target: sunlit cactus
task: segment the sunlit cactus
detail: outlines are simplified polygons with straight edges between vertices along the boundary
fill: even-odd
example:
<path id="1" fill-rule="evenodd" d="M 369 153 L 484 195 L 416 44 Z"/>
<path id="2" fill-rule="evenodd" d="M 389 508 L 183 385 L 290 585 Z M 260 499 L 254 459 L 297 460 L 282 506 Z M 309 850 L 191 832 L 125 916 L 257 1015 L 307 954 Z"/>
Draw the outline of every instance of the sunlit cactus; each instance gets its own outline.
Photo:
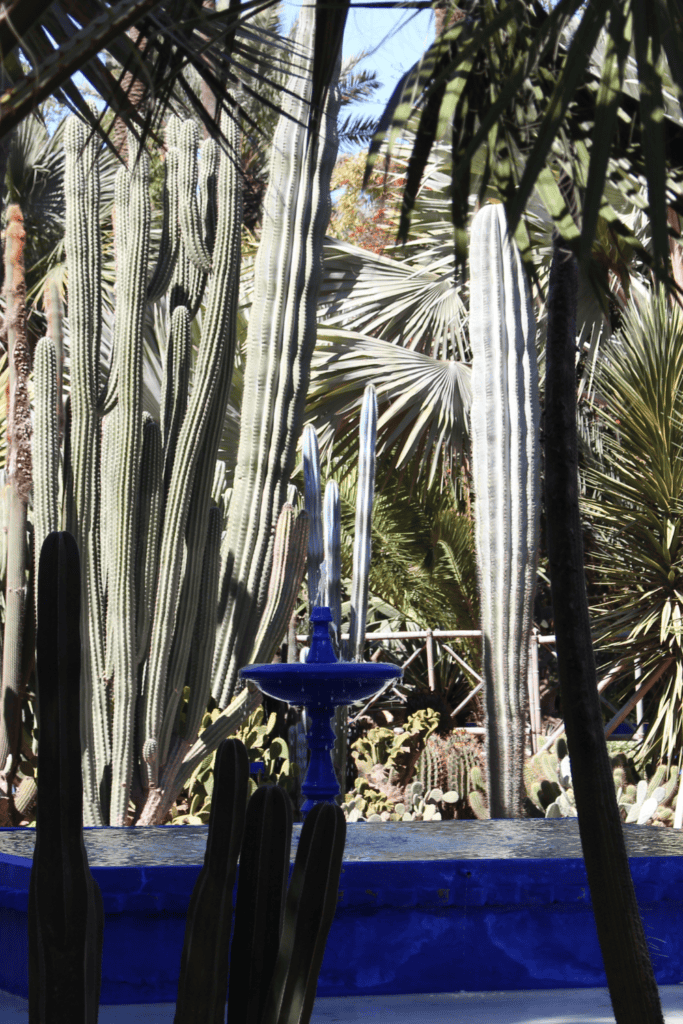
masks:
<path id="1" fill-rule="evenodd" d="M 290 620 L 305 569 L 308 517 L 287 503 L 287 489 L 303 424 L 303 410 L 316 331 L 316 299 L 329 206 L 329 180 L 336 153 L 337 69 L 328 68 L 331 81 L 319 130 L 309 131 L 311 52 L 316 13 L 313 7 L 301 10 L 296 49 L 299 60 L 286 95 L 289 106 L 276 131 L 259 257 L 263 286 L 254 298 L 246 347 L 245 387 L 237 465 L 227 516 L 222 494 L 213 492 L 216 464 L 236 356 L 241 214 L 237 109 L 226 98 L 221 119 L 222 141 L 198 144 L 196 124 L 171 117 L 166 132 L 164 218 L 158 255 L 151 260 L 151 224 L 147 158 L 130 135 L 128 166 L 119 170 L 115 190 L 116 303 L 110 364 L 101 380 L 103 254 L 100 247 L 97 144 L 77 117 L 70 120 L 65 133 L 66 238 L 70 380 L 63 454 L 64 513 L 54 523 L 54 489 L 60 455 L 59 398 L 49 343 L 42 344 L 36 386 L 44 404 L 38 426 L 45 441 L 33 499 L 41 536 L 61 525 L 74 534 L 80 555 L 82 647 L 80 720 L 85 825 L 159 824 L 196 767 L 262 700 L 252 687 L 236 692 L 237 669 L 256 658 L 271 658 Z M 158 425 L 142 408 L 143 321 L 148 302 L 158 299 L 167 339 Z M 199 729 L 211 697 L 222 713 L 201 736 Z M 199 343 L 193 350 L 190 332 L 201 303 Z"/>
<path id="2" fill-rule="evenodd" d="M 309 604 L 328 606 L 332 614 L 332 639 L 336 655 L 343 660 L 363 661 L 372 539 L 372 512 L 374 491 L 377 402 L 375 388 L 371 384 L 366 387 L 362 401 L 359 428 L 359 464 L 353 556 L 352 586 L 348 642 L 342 641 L 341 622 L 341 534 L 339 488 L 333 479 L 327 482 L 321 509 L 321 479 L 317 438 L 311 425 L 305 428 L 303 440 L 303 458 L 306 507 L 311 518 L 308 549 Z M 335 730 L 336 740 L 333 759 L 343 799 L 345 787 L 348 734 L 348 707 L 339 705 L 335 713 Z"/>
<path id="3" fill-rule="evenodd" d="M 485 205 L 473 219 L 471 238 L 470 336 L 473 355 L 472 380 L 472 445 L 476 550 L 480 584 L 486 711 L 489 814 L 493 818 L 520 816 L 524 793 L 523 774 L 528 658 L 539 541 L 540 508 L 538 379 L 535 345 L 535 323 L 521 259 L 515 243 L 509 236 L 503 205 Z"/>

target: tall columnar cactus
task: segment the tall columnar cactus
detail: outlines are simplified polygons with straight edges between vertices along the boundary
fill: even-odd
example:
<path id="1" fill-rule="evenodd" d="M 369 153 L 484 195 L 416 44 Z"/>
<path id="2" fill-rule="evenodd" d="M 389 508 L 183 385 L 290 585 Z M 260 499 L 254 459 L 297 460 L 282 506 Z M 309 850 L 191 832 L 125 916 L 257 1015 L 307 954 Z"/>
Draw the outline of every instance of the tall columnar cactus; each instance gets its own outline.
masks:
<path id="1" fill-rule="evenodd" d="M 83 792 L 81 777 L 81 748 L 79 732 L 79 681 L 81 666 L 79 621 L 80 615 L 80 572 L 78 551 L 74 538 L 68 533 L 50 532 L 42 547 L 39 563 L 38 592 L 37 680 L 40 704 L 39 789 L 35 844 L 29 890 L 28 928 L 29 940 L 29 1024 L 51 1023 L 96 1024 L 98 1017 L 104 918 L 101 892 L 90 871 L 82 833 Z"/>
<path id="2" fill-rule="evenodd" d="M 64 445 L 63 486 L 66 524 L 76 538 L 81 557 L 81 633 L 83 640 L 81 720 L 85 822 L 89 825 L 159 824 L 193 770 L 262 700 L 250 686 L 234 695 L 236 670 L 248 661 L 271 659 L 291 616 L 305 567 L 308 518 L 285 501 L 300 430 L 315 332 L 316 292 L 329 205 L 329 178 L 335 154 L 336 89 L 330 88 L 320 131 L 309 109 L 310 55 L 316 15 L 314 6 L 302 10 L 296 49 L 302 65 L 292 79 L 290 108 L 276 131 L 259 262 L 262 291 L 255 296 L 249 329 L 239 453 L 227 523 L 222 495 L 213 491 L 216 459 L 227 407 L 235 356 L 241 215 L 238 123 L 228 98 L 222 116 L 223 143 L 204 142 L 198 170 L 196 126 L 171 117 L 167 130 L 163 228 L 156 263 L 150 267 L 150 214 L 147 158 L 130 137 L 128 166 L 119 170 L 115 191 L 116 306 L 109 368 L 100 382 L 102 256 L 99 239 L 99 190 L 96 145 L 77 118 L 67 126 L 65 172 L 70 388 Z M 44 463 L 36 508 L 51 505 L 56 468 L 58 426 L 46 410 L 59 409 L 59 391 L 47 342 L 35 383 L 37 404 L 43 411 Z M 165 323 L 166 342 L 159 424 L 142 411 L 142 342 L 148 302 L 160 300 L 153 317 Z M 200 737 L 199 729 L 212 693 L 221 714 Z M 203 306 L 197 351 L 191 344 L 192 321 Z"/>
<path id="3" fill-rule="evenodd" d="M 524 794 L 523 773 L 527 666 L 536 576 L 540 513 L 538 378 L 535 347 L 535 323 L 520 255 L 508 232 L 503 205 L 485 205 L 473 219 L 470 254 L 471 274 L 470 336 L 473 355 L 472 380 L 472 445 L 475 503 L 475 534 L 482 612 L 483 656 L 486 702 L 489 811 L 492 818 L 519 816 Z"/>
<path id="4" fill-rule="evenodd" d="M 73 117 L 65 129 L 65 174 L 66 224 L 65 243 L 69 292 L 70 378 L 68 436 L 68 464 L 66 468 L 66 527 L 74 536 L 79 547 L 81 570 L 81 635 L 83 642 L 80 705 L 86 825 L 102 825 L 108 822 L 108 787 L 111 769 L 111 731 L 104 682 L 105 675 L 104 656 L 105 633 L 99 528 L 96 506 L 98 488 L 99 430 L 97 400 L 98 349 L 101 329 L 101 251 L 98 214 L 99 180 L 94 140 L 90 140 L 84 124 Z M 50 403 L 57 403 L 57 393 L 49 396 Z"/>
<path id="5" fill-rule="evenodd" d="M 308 549 L 309 603 L 328 606 L 332 613 L 333 640 L 336 654 L 346 660 L 362 661 L 364 645 L 368 598 L 368 581 L 371 552 L 371 536 L 374 489 L 377 404 L 375 387 L 371 384 L 366 387 L 362 401 L 359 429 L 359 464 L 353 556 L 352 589 L 348 643 L 343 643 L 341 637 L 341 539 L 339 492 L 337 483 L 329 479 L 326 485 L 323 511 L 321 505 L 319 450 L 314 428 L 309 425 L 305 428 L 303 440 L 303 457 L 306 507 L 311 518 Z M 340 800 L 344 797 L 347 753 L 348 707 L 339 707 L 335 713 L 336 744 L 333 759 L 341 789 Z"/>
<path id="6" fill-rule="evenodd" d="M 281 118 L 273 138 L 269 182 L 264 200 L 262 236 L 255 265 L 255 287 L 246 342 L 247 349 L 239 448 L 223 555 L 223 589 L 228 598 L 218 627 L 212 695 L 222 708 L 233 698 L 239 667 L 249 662 L 255 631 L 267 598 L 268 575 L 263 571 L 272 557 L 274 523 L 285 500 L 288 481 L 294 467 L 315 340 L 317 292 L 322 273 L 322 246 L 330 209 L 329 181 L 337 150 L 336 120 L 339 102 L 337 91 L 332 89 L 324 111 L 314 111 L 311 104 L 313 51 L 307 45 L 313 36 L 315 8 L 303 6 L 292 57 L 295 65 L 290 90 L 281 94 L 286 115 Z M 308 124 L 319 123 L 319 136 L 307 129 Z"/>
<path id="7" fill-rule="evenodd" d="M 8 758 L 17 759 L 19 752 L 21 729 L 21 709 L 23 632 L 26 609 L 27 509 L 32 480 L 31 463 L 31 421 L 28 385 L 31 363 L 26 331 L 24 256 L 25 233 L 22 214 L 18 205 L 10 205 L 7 211 L 7 226 L 5 232 L 5 317 L 9 362 L 8 440 L 7 465 L 8 505 L 6 593 L 5 600 L 5 631 L 2 655 L 2 675 L 0 725 L 0 773 L 9 768 L 8 792 L 16 764 L 8 764 Z"/>
<path id="8" fill-rule="evenodd" d="M 368 582 L 371 557 L 371 528 L 374 491 L 377 408 L 376 392 L 371 384 L 365 390 L 360 417 L 359 460 L 353 558 L 353 569 L 350 620 L 349 655 L 353 661 L 363 661 L 368 598 Z"/>

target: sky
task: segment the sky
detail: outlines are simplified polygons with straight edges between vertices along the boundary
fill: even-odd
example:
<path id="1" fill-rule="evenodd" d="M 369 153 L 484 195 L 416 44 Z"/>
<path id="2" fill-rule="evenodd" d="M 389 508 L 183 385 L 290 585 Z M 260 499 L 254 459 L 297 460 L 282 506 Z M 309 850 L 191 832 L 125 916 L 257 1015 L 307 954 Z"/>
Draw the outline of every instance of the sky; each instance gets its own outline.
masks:
<path id="1" fill-rule="evenodd" d="M 376 71 L 383 87 L 376 91 L 372 101 L 364 101 L 362 105 L 363 114 L 367 116 L 380 117 L 400 76 L 417 61 L 434 37 L 434 16 L 432 11 L 382 10 L 352 7 L 348 13 L 343 46 L 343 58 L 346 59 L 365 50 L 372 51 L 357 68 Z M 284 0 L 285 13 L 284 22 L 288 28 L 296 15 L 299 5 L 291 0 Z"/>
<path id="2" fill-rule="evenodd" d="M 348 14 L 343 45 L 343 58 L 346 59 L 365 50 L 370 51 L 365 59 L 358 65 L 358 69 L 375 70 L 381 85 L 372 98 L 360 104 L 347 108 L 348 112 L 380 118 L 396 84 L 403 73 L 416 62 L 434 38 L 434 16 L 432 11 L 422 11 L 357 8 L 351 7 Z M 286 32 L 295 18 L 300 5 L 296 0 L 283 0 L 284 13 L 283 27 Z M 86 80 L 82 76 L 78 75 L 73 79 L 80 88 Z"/>

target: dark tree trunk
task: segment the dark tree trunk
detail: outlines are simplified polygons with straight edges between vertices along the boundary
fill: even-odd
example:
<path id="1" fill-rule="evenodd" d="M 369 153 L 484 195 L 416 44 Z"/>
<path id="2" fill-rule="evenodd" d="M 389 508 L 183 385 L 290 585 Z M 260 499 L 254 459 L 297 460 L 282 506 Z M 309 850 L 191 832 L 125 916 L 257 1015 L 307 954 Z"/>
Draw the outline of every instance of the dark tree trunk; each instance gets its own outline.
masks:
<path id="1" fill-rule="evenodd" d="M 576 419 L 576 340 L 577 270 L 575 258 L 556 243 L 549 285 L 545 411 L 545 468 L 547 539 L 561 697 L 584 860 L 608 985 L 617 1024 L 664 1024 L 661 1007 L 630 871 L 600 710 L 584 573 L 582 534 L 579 512 Z"/>

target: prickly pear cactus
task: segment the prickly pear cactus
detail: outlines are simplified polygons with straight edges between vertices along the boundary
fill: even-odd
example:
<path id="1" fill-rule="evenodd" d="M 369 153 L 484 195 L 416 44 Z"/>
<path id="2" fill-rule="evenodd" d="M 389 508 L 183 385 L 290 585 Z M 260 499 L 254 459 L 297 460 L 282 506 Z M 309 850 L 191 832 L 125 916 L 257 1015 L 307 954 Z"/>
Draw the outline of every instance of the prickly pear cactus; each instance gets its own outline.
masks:
<path id="1" fill-rule="evenodd" d="M 448 813 L 459 798 L 458 794 L 452 791 L 445 793 L 439 788 L 425 790 L 421 782 L 417 779 L 404 788 L 395 799 L 376 790 L 367 779 L 359 777 L 356 781 L 353 791 L 347 794 L 341 806 L 348 822 L 365 821 L 369 822 L 390 821 L 439 821 L 452 815 Z"/>
<path id="2" fill-rule="evenodd" d="M 279 785 L 292 799 L 296 798 L 299 767 L 296 761 L 291 762 L 287 742 L 272 734 L 276 724 L 276 716 L 273 712 L 266 723 L 263 707 L 259 706 L 235 733 L 235 737 L 246 746 L 250 764 L 262 763 L 263 768 L 249 778 L 248 793 L 250 797 L 259 785 Z M 216 750 L 204 759 L 192 775 L 184 791 L 182 804 L 178 801 L 171 810 L 171 824 L 176 825 L 208 824 L 213 796 Z M 221 712 L 215 710 L 206 714 L 203 723 L 203 728 L 208 728 Z"/>
<path id="3" fill-rule="evenodd" d="M 374 767 L 379 765 L 405 771 L 416 759 L 414 755 L 416 751 L 420 751 L 439 725 L 439 714 L 432 709 L 427 709 L 415 713 L 407 719 L 405 726 L 400 732 L 384 727 L 371 728 L 351 745 L 351 752 L 360 775 L 366 777 L 370 774 Z"/>

